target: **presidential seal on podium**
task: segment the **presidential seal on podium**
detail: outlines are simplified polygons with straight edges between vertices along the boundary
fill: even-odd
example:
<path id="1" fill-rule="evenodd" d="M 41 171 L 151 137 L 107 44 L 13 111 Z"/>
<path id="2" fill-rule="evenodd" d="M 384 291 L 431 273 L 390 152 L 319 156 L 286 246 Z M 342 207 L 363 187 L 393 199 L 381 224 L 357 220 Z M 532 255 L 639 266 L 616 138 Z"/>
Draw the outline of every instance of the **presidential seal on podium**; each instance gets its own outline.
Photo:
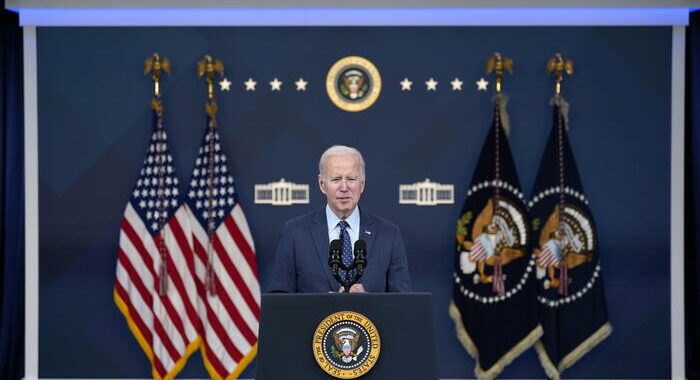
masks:
<path id="1" fill-rule="evenodd" d="M 378 70 L 374 64 L 365 58 L 356 56 L 348 56 L 337 61 L 330 69 L 327 75 L 326 82 L 326 87 L 327 93 L 332 102 L 339 108 L 349 112 L 357 112 L 365 110 L 371 106 L 379 97 L 381 90 L 381 77 Z"/>
<path id="2" fill-rule="evenodd" d="M 350 311 L 342 311 L 329 315 L 320 322 L 313 335 L 313 354 L 320 367 L 331 376 L 342 379 L 352 379 L 362 376 L 372 369 L 376 363 L 380 353 L 381 345 L 379 333 L 375 325 L 364 315 Z"/>

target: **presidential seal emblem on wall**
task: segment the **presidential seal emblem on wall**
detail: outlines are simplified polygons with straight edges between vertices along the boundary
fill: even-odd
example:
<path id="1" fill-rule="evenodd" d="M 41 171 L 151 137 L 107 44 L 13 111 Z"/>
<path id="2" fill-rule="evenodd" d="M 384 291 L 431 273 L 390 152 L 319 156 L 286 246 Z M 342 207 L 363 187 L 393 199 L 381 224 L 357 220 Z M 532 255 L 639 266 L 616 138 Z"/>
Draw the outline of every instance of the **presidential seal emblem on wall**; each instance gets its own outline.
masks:
<path id="1" fill-rule="evenodd" d="M 327 75 L 326 82 L 326 90 L 329 97 L 334 104 L 341 109 L 351 112 L 357 112 L 362 111 L 370 107 L 378 98 L 380 94 L 382 84 L 379 72 L 374 64 L 365 58 L 357 56 L 348 56 L 337 61 L 330 69 Z"/>
<path id="2" fill-rule="evenodd" d="M 362 376 L 372 369 L 376 363 L 380 353 L 381 345 L 379 333 L 373 322 L 363 315 L 352 311 L 342 311 L 330 315 L 322 320 L 315 331 L 313 337 L 313 354 L 320 367 L 331 376 L 342 379 L 352 379 Z"/>

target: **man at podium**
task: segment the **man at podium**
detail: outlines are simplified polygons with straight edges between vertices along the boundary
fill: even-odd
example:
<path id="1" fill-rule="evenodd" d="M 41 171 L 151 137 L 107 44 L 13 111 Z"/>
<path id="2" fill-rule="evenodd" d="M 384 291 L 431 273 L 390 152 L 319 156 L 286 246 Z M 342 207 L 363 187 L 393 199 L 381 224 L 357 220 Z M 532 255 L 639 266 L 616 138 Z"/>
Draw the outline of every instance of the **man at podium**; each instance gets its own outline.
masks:
<path id="1" fill-rule="evenodd" d="M 366 267 L 361 278 L 350 288 L 350 292 L 406 292 L 411 290 L 406 251 L 400 230 L 395 224 L 366 212 L 357 206 L 365 185 L 365 164 L 361 153 L 355 148 L 337 145 L 326 150 L 320 158 L 318 181 L 321 192 L 326 195 L 327 203 L 324 207 L 288 221 L 284 226 L 277 247 L 267 292 L 327 293 L 343 290 L 329 268 L 329 246 L 332 241 L 339 240 L 342 248 L 342 264 L 349 266 L 354 260 L 353 248 L 358 241 L 364 241 L 366 248 Z M 341 277 L 346 274 L 340 270 Z"/>

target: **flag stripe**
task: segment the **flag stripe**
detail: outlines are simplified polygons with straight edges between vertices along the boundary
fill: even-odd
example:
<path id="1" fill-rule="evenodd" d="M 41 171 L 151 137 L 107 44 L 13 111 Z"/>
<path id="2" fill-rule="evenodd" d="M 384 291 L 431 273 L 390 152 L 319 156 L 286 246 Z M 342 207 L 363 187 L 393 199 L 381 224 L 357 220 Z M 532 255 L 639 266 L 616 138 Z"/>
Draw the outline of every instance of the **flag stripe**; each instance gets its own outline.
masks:
<path id="1" fill-rule="evenodd" d="M 232 274 L 228 271 L 220 271 L 221 275 L 221 279 L 225 286 L 234 292 L 243 293 L 241 286 L 245 287 L 245 290 L 250 294 L 250 298 L 246 300 L 246 294 L 242 294 L 244 299 L 237 303 L 238 307 L 242 307 L 246 310 L 246 315 L 250 314 L 250 317 L 246 319 L 252 328 L 256 326 L 259 318 L 259 297 L 260 291 L 258 282 L 245 281 L 246 273 L 250 274 L 246 263 L 242 261 L 235 248 L 228 249 L 233 253 L 229 256 L 223 258 L 218 250 L 215 259 L 217 265 L 227 269 L 232 264 L 238 271 L 238 273 L 244 283 L 240 284 Z M 231 240 L 224 230 L 216 235 L 219 237 L 223 247 L 230 246 Z M 242 297 L 235 297 L 239 299 Z"/>
<path id="2" fill-rule="evenodd" d="M 208 322 L 205 326 L 205 341 L 209 347 L 209 355 L 218 355 L 217 358 L 220 364 L 226 368 L 234 368 L 239 359 L 233 359 L 233 357 L 240 358 L 242 350 L 237 348 L 231 351 L 222 344 L 220 333 L 228 336 L 222 337 L 230 341 L 234 344 L 233 339 L 227 334 L 238 333 L 238 329 L 231 329 L 223 332 L 210 327 Z M 220 314 L 215 314 L 210 304 L 212 297 L 204 296 L 203 306 L 206 311 L 206 316 L 203 318 L 207 321 L 211 318 L 218 318 L 225 317 L 230 320 L 229 313 L 238 314 L 235 309 L 222 310 L 219 306 Z M 207 256 L 202 245 L 195 236 L 194 243 L 194 251 L 198 258 Z M 219 280 L 216 285 L 218 291 L 217 293 L 220 297 L 227 294 L 221 289 L 225 289 Z M 236 340 L 235 347 L 242 347 L 244 352 L 247 346 L 241 343 L 242 336 Z M 204 287 L 204 278 L 198 278 L 197 281 L 200 286 Z"/>
<path id="3" fill-rule="evenodd" d="M 164 366 L 161 362 L 159 356 L 155 355 L 152 348 L 154 347 L 150 330 L 144 326 L 143 321 L 141 321 L 133 306 L 128 301 L 129 297 L 127 292 L 118 282 L 115 286 L 115 301 L 127 320 L 131 323 L 129 326 L 146 353 L 153 367 L 153 375 L 154 379 L 160 379 L 164 377 L 166 372 Z M 134 331 L 135 328 L 139 331 Z"/>
<path id="4" fill-rule="evenodd" d="M 147 303 L 153 307 L 154 303 L 153 297 L 148 293 L 136 271 L 129 261 L 125 254 L 118 256 L 119 261 L 122 266 L 129 275 L 131 281 L 135 286 L 137 290 L 142 297 L 148 300 Z M 152 339 L 156 347 L 156 341 L 159 340 L 168 348 L 173 347 L 173 350 L 168 349 L 171 358 L 175 359 L 180 356 L 174 348 L 168 336 L 164 332 L 159 318 L 154 312 L 153 327 L 155 334 Z M 154 347 L 154 355 L 158 349 Z"/>
<path id="5" fill-rule="evenodd" d="M 120 278 L 128 278 L 128 273 L 121 264 L 119 264 L 117 276 L 121 282 L 125 282 L 128 284 L 125 286 L 118 282 L 116 283 L 124 290 L 125 294 L 123 301 L 130 306 L 134 317 L 138 317 L 142 322 L 139 329 L 143 332 L 144 337 L 148 342 L 150 346 L 153 341 L 152 333 L 151 329 L 153 324 L 153 313 L 152 315 L 150 304 L 147 305 L 137 290 L 133 292 L 133 284 L 129 283 L 129 281 Z"/>
<path id="6" fill-rule="evenodd" d="M 185 268 L 186 256 L 182 253 L 191 251 L 186 236 L 177 219 L 184 217 L 187 221 L 187 214 L 181 207 L 165 226 L 162 231 L 166 245 L 166 250 L 168 270 L 168 281 L 169 287 L 177 288 L 178 292 L 168 292 L 168 297 L 162 297 L 169 314 L 173 318 L 184 341 L 191 341 L 197 338 L 198 334 L 196 330 L 198 317 L 183 284 L 182 278 L 191 278 L 191 274 L 186 272 L 181 276 L 176 268 Z M 146 240 L 142 245 L 144 251 L 149 253 L 147 261 L 151 261 L 151 265 L 147 265 L 153 277 L 157 278 L 155 274 L 155 263 L 160 266 L 160 254 L 156 247 L 158 235 L 152 240 Z M 126 212 L 127 217 L 134 217 L 133 222 L 139 230 L 146 227 L 132 208 Z M 175 310 L 182 310 L 184 306 L 188 315 L 181 314 Z M 178 240 L 176 244 L 173 240 Z"/>
<path id="7" fill-rule="evenodd" d="M 223 346 L 229 354 L 235 361 L 239 361 L 243 356 L 224 329 L 219 320 L 217 313 L 214 313 L 211 307 L 211 302 L 206 302 L 207 310 L 207 317 L 208 325 L 221 341 Z"/>
<path id="8" fill-rule="evenodd" d="M 207 342 L 209 340 L 205 340 L 205 344 L 203 345 L 204 349 L 204 353 L 207 361 L 211 364 L 218 375 L 223 378 L 227 377 L 228 372 L 226 368 L 222 364 L 215 354 L 212 355 L 213 351 Z"/>
<path id="9" fill-rule="evenodd" d="M 149 245 L 150 251 L 146 248 L 141 240 L 133 240 L 139 238 L 134 234 L 130 234 L 134 231 L 130 224 L 127 216 L 125 219 L 127 239 L 124 243 L 130 242 L 133 248 L 138 252 L 138 256 L 143 260 L 145 265 L 130 265 L 134 272 L 131 276 L 132 281 L 136 281 L 141 284 L 142 288 L 139 292 L 148 294 L 145 298 L 148 304 L 153 308 L 156 306 L 152 294 L 146 289 L 154 289 L 155 287 L 153 282 L 156 277 L 152 266 L 154 262 L 153 258 L 156 254 L 151 251 L 155 248 L 151 240 Z M 188 340 L 184 328 L 183 323 L 177 311 L 173 306 L 169 297 L 159 297 L 158 301 L 162 302 L 170 319 L 176 326 L 182 341 L 179 345 L 185 345 L 184 342 Z M 133 249 L 127 249 L 123 251 L 129 256 L 133 257 L 133 259 L 138 260 L 132 253 Z M 135 268 L 140 268 L 142 272 L 144 268 L 149 270 L 151 276 L 147 276 L 143 273 L 141 273 Z M 150 279 L 149 284 L 143 284 L 142 279 L 145 277 Z M 146 264 L 150 261 L 151 265 Z"/>
<path id="10" fill-rule="evenodd" d="M 153 303 L 153 297 L 144 285 L 141 278 L 136 272 L 125 252 L 120 247 L 119 251 L 118 260 L 121 266 L 128 275 L 130 283 L 136 290 L 138 294 L 143 301 L 145 306 L 152 307 Z M 133 293 L 129 292 L 130 297 Z"/>
<path id="11" fill-rule="evenodd" d="M 168 325 L 172 323 L 176 326 L 179 336 L 161 336 L 153 342 L 154 353 L 158 353 L 158 339 L 164 345 L 171 361 L 177 362 L 186 348 L 188 339 L 184 331 L 182 322 L 171 301 L 170 297 L 156 297 L 155 302 L 152 294 L 145 289 L 154 289 L 155 265 L 159 265 L 160 257 L 156 252 L 155 242 L 148 236 L 146 241 L 141 241 L 136 233 L 136 229 L 143 231 L 147 229 L 133 209 L 129 204 L 122 225 L 127 238 L 122 243 L 132 245 L 132 250 L 125 250 L 126 256 L 131 257 L 130 262 L 136 260 L 141 265 L 130 265 L 134 272 L 130 274 L 131 281 L 141 283 L 143 278 L 148 278 L 150 283 L 140 291 L 141 294 L 146 293 L 146 303 L 155 311 L 159 309 L 159 305 L 165 308 L 166 313 L 162 313 L 154 323 L 152 328 L 156 329 L 157 324 L 162 323 Z M 179 348 L 176 355 L 172 357 L 171 345 L 177 345 Z M 163 363 L 169 369 L 171 365 Z M 128 254 L 134 251 L 138 254 Z M 161 333 L 166 332 L 161 328 Z M 132 223 L 138 227 L 132 227 Z M 143 273 L 144 269 L 149 273 Z M 136 267 L 140 269 L 140 274 Z"/>
<path id="12" fill-rule="evenodd" d="M 178 361 L 182 355 L 184 349 L 180 348 L 176 348 L 171 339 L 170 338 L 172 335 L 171 329 L 164 329 L 163 324 L 159 323 L 157 318 L 154 324 L 154 329 L 162 344 L 165 349 L 173 362 Z"/>
<path id="13" fill-rule="evenodd" d="M 237 311 L 241 310 L 235 307 L 228 293 L 224 292 L 220 292 L 218 295 L 219 301 L 223 306 L 231 320 L 235 325 L 237 329 L 250 346 L 254 345 L 257 340 L 257 334 L 253 332 L 246 322 L 244 322 L 242 315 Z M 221 287 L 221 283 L 217 278 L 217 287 Z M 247 351 L 249 349 L 245 349 L 243 352 Z M 231 331 L 229 328 L 227 331 Z"/>
<path id="14" fill-rule="evenodd" d="M 176 218 L 171 219 L 168 225 L 172 229 L 173 235 L 177 240 L 180 250 L 172 250 L 177 254 L 176 259 L 169 262 L 169 273 L 172 273 L 172 279 L 175 284 L 184 304 L 184 307 L 191 326 L 198 326 L 199 317 L 193 304 L 194 300 L 196 303 L 197 294 L 191 294 L 193 289 L 188 290 L 183 279 L 187 279 L 187 284 L 190 288 L 194 286 L 193 277 L 194 273 L 191 269 L 192 264 L 187 263 L 193 263 L 190 244 L 187 240 L 178 220 L 179 215 L 176 215 Z M 185 256 L 184 252 L 189 252 L 189 259 Z M 196 332 L 193 333 L 192 339 L 196 338 Z M 181 276 L 178 269 L 184 271 Z M 183 216 L 187 217 L 186 212 Z M 177 262 L 177 268 L 175 265 Z"/>
<path id="15" fill-rule="evenodd" d="M 121 298 L 123 303 L 130 308 L 130 314 L 134 319 L 135 323 L 141 321 L 137 325 L 150 349 L 152 346 L 153 339 L 151 329 L 153 322 L 153 316 L 151 310 L 150 305 L 146 305 L 140 294 L 136 291 L 131 293 L 126 289 L 131 289 L 131 285 L 128 279 L 128 274 L 121 264 L 118 263 L 117 272 L 117 280 L 115 286 L 122 290 L 123 293 Z"/>
<path id="16" fill-rule="evenodd" d="M 240 294 L 248 305 L 248 306 L 257 318 L 259 318 L 259 307 L 256 301 L 253 297 L 250 289 L 246 286 L 237 269 L 234 265 L 221 242 L 221 241 L 217 235 L 214 235 L 213 246 L 226 271 L 230 275 Z"/>
<path id="17" fill-rule="evenodd" d="M 260 291 L 254 253 L 250 249 L 237 228 L 228 226 L 233 222 L 233 218 L 230 214 L 226 219 L 226 228 L 218 228 L 217 235 L 221 240 L 223 246 L 230 247 L 230 251 L 228 255 L 233 264 L 238 270 L 241 277 L 253 294 L 259 295 Z M 255 297 L 257 306 L 259 304 L 259 297 Z M 239 245 L 239 240 L 243 245 Z M 252 264 L 250 258 L 252 256 Z M 237 233 L 238 238 L 235 237 Z"/>
<path id="18" fill-rule="evenodd" d="M 147 251 L 142 241 L 132 226 L 131 220 L 135 220 L 126 216 L 133 216 L 128 214 L 128 212 L 131 207 L 129 204 L 127 207 L 127 215 L 123 218 L 121 227 L 123 232 L 124 232 L 131 243 L 140 255 L 144 265 L 140 267 L 149 271 L 152 277 L 151 285 L 153 285 L 153 280 L 157 277 L 153 269 L 154 265 L 153 260 L 150 255 Z M 137 214 L 132 217 L 138 218 Z"/>
<path id="19" fill-rule="evenodd" d="M 248 345 L 252 346 L 257 340 L 256 335 L 244 321 L 241 315 L 242 310 L 248 310 L 244 303 L 240 303 L 240 297 L 232 297 L 238 301 L 239 308 L 236 307 L 229 294 L 221 289 L 233 289 L 234 286 L 227 287 L 221 282 L 219 272 L 215 277 L 217 290 L 218 302 L 211 296 L 206 296 L 206 301 L 211 308 L 211 302 L 216 302 L 215 306 L 219 313 L 216 313 L 217 316 L 231 322 L 226 324 L 231 325 L 231 323 L 236 326 L 236 330 L 228 329 L 223 330 L 229 334 L 242 335 L 239 337 L 233 337 L 229 335 L 228 339 L 237 342 L 236 346 L 239 347 L 239 352 L 244 352 L 249 349 Z M 195 237 L 195 250 L 203 251 L 203 248 Z M 257 326 L 257 319 L 254 324 Z M 256 326 L 255 331 L 258 331 Z M 231 353 L 232 357 L 235 354 Z"/>
<path id="20" fill-rule="evenodd" d="M 239 203 L 234 208 L 231 213 L 235 223 L 238 227 L 249 246 L 254 255 L 255 248 L 251 233 L 244 214 L 242 205 Z"/>
<path id="21" fill-rule="evenodd" d="M 249 268 L 253 271 L 253 274 L 257 277 L 258 275 L 257 270 L 257 266 L 255 260 L 255 255 L 253 250 L 244 237 L 238 226 L 234 221 L 232 216 L 230 214 L 224 221 L 224 222 L 236 245 L 246 260 Z"/>
<path id="22" fill-rule="evenodd" d="M 220 363 L 223 368 L 227 371 L 237 365 L 237 362 L 232 355 L 225 347 L 220 336 L 215 332 L 213 328 L 206 329 L 205 336 L 211 349 L 210 354 L 214 355 Z"/>
<path id="23" fill-rule="evenodd" d="M 154 355 L 159 357 L 161 359 L 163 370 L 161 377 L 165 377 L 174 364 L 174 360 L 173 360 L 161 341 L 159 337 L 158 331 L 156 328 L 155 330 L 153 347 Z"/>
<path id="24" fill-rule="evenodd" d="M 217 285 L 217 289 L 228 289 L 228 293 L 233 292 L 237 295 L 232 298 L 230 294 L 226 295 L 232 299 L 232 304 L 227 305 L 232 312 L 239 313 L 246 322 L 250 330 L 257 332 L 258 328 L 259 314 L 259 307 L 256 299 L 252 309 L 249 302 L 244 302 L 245 294 L 241 291 L 246 289 L 250 295 L 251 291 L 247 288 L 241 289 L 240 281 L 236 282 L 231 276 L 237 274 L 239 268 L 244 269 L 247 265 L 245 261 L 239 259 L 240 267 L 235 267 L 229 260 L 227 265 L 221 260 L 222 256 L 228 258 L 227 254 L 221 255 L 222 246 L 231 246 L 232 241 L 226 237 L 226 229 L 221 229 L 216 236 L 222 236 L 222 240 L 231 244 L 222 244 L 216 245 L 215 254 L 213 260 L 215 268 L 223 266 L 224 270 L 217 270 L 218 279 L 223 284 Z M 207 237 L 203 236 L 203 230 L 197 226 L 193 226 L 193 232 L 195 235 L 195 252 L 199 258 L 208 256 L 200 240 Z M 253 284 L 254 288 L 252 291 L 259 295 L 259 285 L 256 280 Z M 241 292 L 241 297 L 237 294 Z M 204 281 L 203 276 L 200 280 Z"/>
<path id="25" fill-rule="evenodd" d="M 203 332 L 204 336 L 204 343 L 207 345 L 208 349 L 206 354 L 216 356 L 219 363 L 225 370 L 229 366 L 225 365 L 234 361 L 227 352 L 216 333 L 210 327 L 208 322 L 209 314 L 213 313 L 208 302 L 206 295 L 202 303 L 203 316 L 204 328 Z"/>
<path id="26" fill-rule="evenodd" d="M 120 283 L 116 283 L 115 287 L 118 294 L 121 299 L 127 307 L 129 312 L 129 315 L 141 334 L 142 337 L 146 340 L 149 345 L 152 345 L 153 339 L 150 329 L 146 325 L 141 317 L 139 313 L 131 302 L 131 299 L 128 293 Z M 154 360 L 158 360 L 156 357 Z"/>

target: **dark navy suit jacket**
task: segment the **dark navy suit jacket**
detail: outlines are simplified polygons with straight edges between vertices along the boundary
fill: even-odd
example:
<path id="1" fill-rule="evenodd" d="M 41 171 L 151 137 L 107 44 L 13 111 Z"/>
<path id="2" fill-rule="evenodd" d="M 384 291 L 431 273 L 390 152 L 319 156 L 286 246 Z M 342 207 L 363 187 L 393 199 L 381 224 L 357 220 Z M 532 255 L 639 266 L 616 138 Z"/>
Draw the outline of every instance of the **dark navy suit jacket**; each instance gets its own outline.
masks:
<path id="1" fill-rule="evenodd" d="M 272 292 L 326 293 L 330 291 L 338 291 L 339 285 L 332 275 L 328 265 L 329 251 L 329 241 L 325 207 L 288 221 L 285 225 L 278 243 L 268 285 L 264 291 Z M 395 224 L 360 210 L 360 225 L 359 238 L 365 241 L 367 246 L 367 264 L 364 274 L 359 281 L 367 292 L 407 292 L 411 290 L 406 251 L 400 230 Z"/>

